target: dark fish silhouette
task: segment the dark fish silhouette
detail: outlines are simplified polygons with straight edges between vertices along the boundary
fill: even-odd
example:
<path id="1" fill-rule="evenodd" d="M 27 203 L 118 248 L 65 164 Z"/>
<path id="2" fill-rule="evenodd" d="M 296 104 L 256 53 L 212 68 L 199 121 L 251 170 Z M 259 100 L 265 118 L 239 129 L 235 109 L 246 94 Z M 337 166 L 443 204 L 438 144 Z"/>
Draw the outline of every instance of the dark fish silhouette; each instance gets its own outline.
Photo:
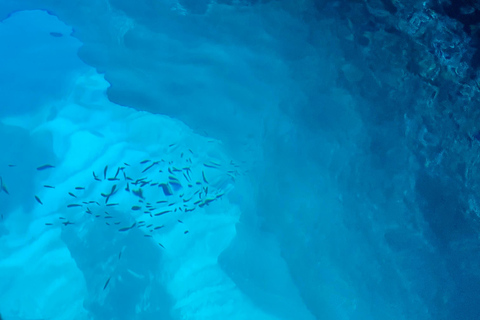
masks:
<path id="1" fill-rule="evenodd" d="M 68 192 L 69 195 L 75 198 L 77 198 L 77 196 L 70 192 Z"/>
<path id="2" fill-rule="evenodd" d="M 106 179 L 107 172 L 108 168 L 108 164 L 106 167 L 105 165 L 104 172 L 104 179 Z"/>
<path id="3" fill-rule="evenodd" d="M 106 282 L 103 288 L 104 291 L 107 287 L 110 281 L 111 277 L 109 277 Z"/>
<path id="4" fill-rule="evenodd" d="M 43 205 L 43 204 L 39 197 L 35 195 L 35 198 L 38 203 L 42 205 Z"/>
<path id="5" fill-rule="evenodd" d="M 158 185 L 160 186 L 158 187 L 161 187 L 165 196 L 171 196 L 173 195 L 173 191 L 172 190 L 168 184 L 163 183 Z"/>
<path id="6" fill-rule="evenodd" d="M 79 207 L 82 207 L 82 205 L 80 204 L 69 204 L 68 203 L 67 208 Z"/>
<path id="7" fill-rule="evenodd" d="M 97 181 L 102 181 L 96 176 L 95 172 L 92 172 L 93 174 L 94 179 Z"/>
<path id="8" fill-rule="evenodd" d="M 139 206 L 132 206 L 132 208 L 131 209 L 135 211 L 139 210 L 142 208 Z"/>
<path id="9" fill-rule="evenodd" d="M 135 227 L 136 223 L 135 221 L 132 225 L 132 226 L 119 229 L 118 231 L 123 232 L 127 231 Z"/>
<path id="10" fill-rule="evenodd" d="M 49 188 L 53 189 L 56 187 L 48 185 L 44 185 L 45 188 Z"/>
<path id="11" fill-rule="evenodd" d="M 75 187 L 76 190 L 85 190 L 85 187 Z"/>
<path id="12" fill-rule="evenodd" d="M 142 172 L 143 173 L 150 169 L 151 168 L 158 163 L 153 162 L 152 164 L 145 168 Z"/>
<path id="13" fill-rule="evenodd" d="M 155 213 L 154 216 L 158 216 L 163 215 L 167 213 L 172 212 L 172 210 L 165 210 L 167 211 L 158 212 L 160 213 Z"/>
<path id="14" fill-rule="evenodd" d="M 43 165 L 39 167 L 37 167 L 38 172 L 39 171 L 42 171 L 47 169 L 54 168 L 55 166 L 48 164 L 44 164 L 46 165 Z"/>
<path id="15" fill-rule="evenodd" d="M 144 191 L 140 188 L 137 190 L 133 190 L 132 188 L 132 193 L 138 197 L 142 199 L 144 199 L 143 192 Z"/>
<path id="16" fill-rule="evenodd" d="M 3 181 L 2 177 L 0 177 L 0 191 L 4 191 L 8 196 L 9 194 L 8 190 L 7 188 Z"/>
<path id="17" fill-rule="evenodd" d="M 202 175 L 204 182 L 208 184 L 208 182 L 205 175 L 204 171 L 202 169 Z"/>

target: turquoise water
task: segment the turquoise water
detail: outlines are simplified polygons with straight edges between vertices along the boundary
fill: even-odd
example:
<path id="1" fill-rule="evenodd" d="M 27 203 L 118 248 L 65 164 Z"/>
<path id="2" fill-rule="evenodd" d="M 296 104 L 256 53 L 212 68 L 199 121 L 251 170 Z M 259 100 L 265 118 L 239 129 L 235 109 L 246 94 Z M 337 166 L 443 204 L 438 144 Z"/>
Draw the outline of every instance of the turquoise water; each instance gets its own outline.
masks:
<path id="1" fill-rule="evenodd" d="M 473 233 L 463 218 L 448 215 L 455 210 L 455 191 L 430 190 L 437 182 L 423 176 L 411 145 L 406 144 L 404 122 L 386 121 L 381 98 L 374 104 L 340 85 L 339 74 L 355 85 L 367 77 L 343 54 L 341 41 L 330 32 L 333 22 L 315 18 L 312 5 L 275 2 L 241 4 L 194 1 L 87 1 L 81 2 L 28 1 L 21 4 L 6 1 L 0 6 L 4 18 L 0 25 L 0 173 L 1 179 L 0 262 L 0 313 L 3 319 L 390 319 L 475 319 L 477 283 L 467 250 L 446 252 L 445 243 Z M 434 203 L 443 200 L 440 210 Z M 424 215 L 433 211 L 438 217 Z"/>

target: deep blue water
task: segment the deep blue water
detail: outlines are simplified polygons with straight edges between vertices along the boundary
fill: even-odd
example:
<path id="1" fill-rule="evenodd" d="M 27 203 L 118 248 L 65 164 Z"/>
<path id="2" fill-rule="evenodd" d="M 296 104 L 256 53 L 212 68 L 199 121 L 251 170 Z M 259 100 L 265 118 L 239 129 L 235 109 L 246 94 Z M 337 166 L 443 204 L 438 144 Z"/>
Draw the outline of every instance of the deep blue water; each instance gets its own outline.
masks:
<path id="1" fill-rule="evenodd" d="M 428 132 L 428 124 L 417 121 L 408 106 L 420 98 L 418 78 L 399 91 L 394 105 L 382 93 L 370 96 L 368 88 L 394 83 L 401 75 L 385 70 L 369 71 L 349 44 L 348 30 L 340 31 L 339 17 L 319 15 L 320 3 L 277 1 L 103 1 L 63 2 L 34 0 L 18 3 L 2 0 L 0 31 L 0 312 L 2 319 L 333 319 L 403 319 L 478 319 L 480 290 L 478 235 L 472 222 L 464 215 L 468 186 L 459 188 L 450 179 L 438 153 L 436 163 L 427 162 L 421 144 L 442 139 L 434 135 L 409 139 L 410 131 Z M 430 174 L 432 166 L 438 166 L 438 175 Z M 357 21 L 351 28 L 367 28 Z"/>

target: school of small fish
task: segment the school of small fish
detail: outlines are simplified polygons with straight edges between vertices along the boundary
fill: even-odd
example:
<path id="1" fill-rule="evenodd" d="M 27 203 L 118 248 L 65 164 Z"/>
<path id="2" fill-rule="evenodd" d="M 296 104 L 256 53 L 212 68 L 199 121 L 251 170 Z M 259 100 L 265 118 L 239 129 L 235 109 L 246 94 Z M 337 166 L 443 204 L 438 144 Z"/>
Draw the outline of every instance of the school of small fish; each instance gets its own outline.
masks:
<path id="1" fill-rule="evenodd" d="M 204 162 L 192 161 L 194 153 L 190 148 L 180 153 L 177 161 L 158 159 L 146 159 L 131 163 L 124 162 L 118 166 L 107 165 L 91 173 L 91 183 L 74 187 L 66 195 L 65 214 L 58 217 L 58 221 L 51 221 L 44 223 L 47 227 L 60 225 L 64 227 L 75 224 L 82 215 L 89 216 L 93 219 L 114 227 L 120 232 L 124 233 L 136 228 L 142 231 L 145 238 L 152 238 L 165 227 L 167 223 L 173 222 L 182 224 L 184 228 L 183 234 L 187 235 L 190 231 L 182 220 L 184 215 L 195 214 L 195 210 L 207 206 L 223 197 L 239 173 L 240 167 L 232 161 L 226 164 L 211 160 Z M 0 192 L 10 194 L 6 183 L 0 175 Z M 38 167 L 36 171 L 55 170 L 55 166 L 51 164 L 45 164 Z M 43 207 L 44 201 L 37 195 L 32 195 L 38 205 Z M 54 184 L 45 184 L 43 188 L 56 193 Z M 103 287 L 105 291 L 110 281 L 110 276 Z M 161 248 L 166 249 L 162 242 L 157 242 Z M 10 168 L 17 167 L 13 164 L 8 164 Z M 174 215 L 168 219 L 165 218 Z"/>

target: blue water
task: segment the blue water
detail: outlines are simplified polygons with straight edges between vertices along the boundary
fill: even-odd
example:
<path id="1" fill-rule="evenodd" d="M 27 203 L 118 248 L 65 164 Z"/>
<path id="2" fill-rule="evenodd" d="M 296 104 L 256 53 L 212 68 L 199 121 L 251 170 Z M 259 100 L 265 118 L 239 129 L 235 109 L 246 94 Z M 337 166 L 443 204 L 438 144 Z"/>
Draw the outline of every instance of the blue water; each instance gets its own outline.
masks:
<path id="1" fill-rule="evenodd" d="M 406 132 L 419 124 L 410 124 L 379 97 L 369 99 L 341 84 L 346 81 L 354 88 L 371 80 L 333 32 L 334 22 L 315 17 L 313 3 L 296 4 L 278 1 L 177 1 L 85 1 L 79 2 L 32 1 L 1 3 L 0 44 L 0 204 L 0 319 L 341 319 L 478 319 L 480 286 L 477 233 L 462 213 L 461 190 L 454 189 L 448 180 L 426 174 L 416 148 L 407 142 Z M 383 74 L 385 81 L 394 75 Z"/>

